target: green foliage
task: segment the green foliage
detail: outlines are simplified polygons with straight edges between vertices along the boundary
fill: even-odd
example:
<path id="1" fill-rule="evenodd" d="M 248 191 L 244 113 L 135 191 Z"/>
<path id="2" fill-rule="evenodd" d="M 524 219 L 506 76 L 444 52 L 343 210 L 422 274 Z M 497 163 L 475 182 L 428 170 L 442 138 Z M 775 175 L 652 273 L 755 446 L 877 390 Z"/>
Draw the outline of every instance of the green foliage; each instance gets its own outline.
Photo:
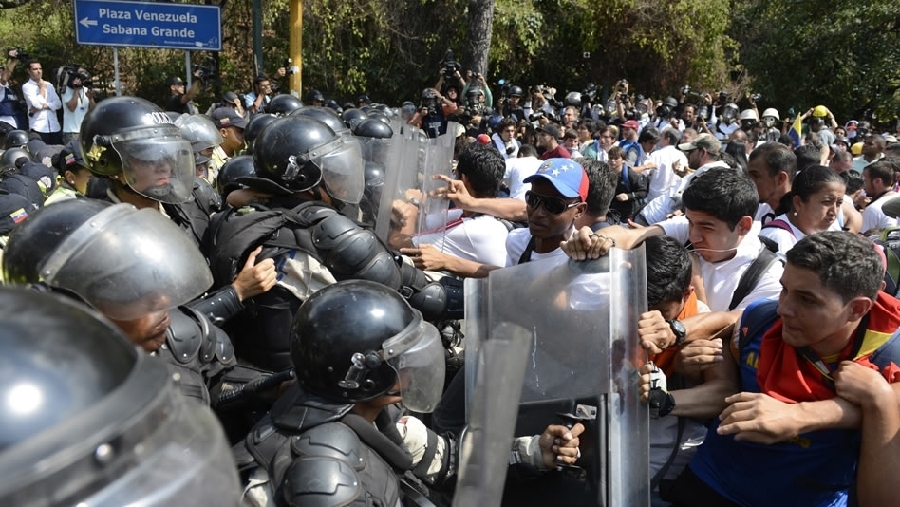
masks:
<path id="1" fill-rule="evenodd" d="M 743 7 L 742 24 L 746 29 L 742 38 L 742 59 L 758 90 L 774 102 L 773 106 L 785 109 L 792 107 L 799 111 L 820 104 L 826 104 L 840 120 L 860 116 L 865 109 L 871 109 L 880 118 L 887 118 L 896 113 L 898 106 L 897 92 L 900 87 L 900 54 L 896 49 L 900 27 L 895 2 L 888 0 L 876 0 L 860 3 L 848 2 L 829 5 L 826 12 L 821 3 L 810 0 L 772 0 L 765 2 L 752 2 Z"/>

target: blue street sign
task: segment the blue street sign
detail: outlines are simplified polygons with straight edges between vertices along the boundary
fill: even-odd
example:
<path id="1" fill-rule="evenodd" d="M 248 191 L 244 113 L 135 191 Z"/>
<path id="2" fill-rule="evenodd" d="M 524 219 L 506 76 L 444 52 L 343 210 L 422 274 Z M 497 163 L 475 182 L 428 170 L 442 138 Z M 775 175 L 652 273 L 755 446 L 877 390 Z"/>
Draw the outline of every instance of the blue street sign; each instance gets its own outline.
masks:
<path id="1" fill-rule="evenodd" d="M 220 7 L 189 4 L 153 3 L 105 0 L 73 0 L 77 44 L 90 45 L 171 48 L 195 50 L 221 50 Z"/>

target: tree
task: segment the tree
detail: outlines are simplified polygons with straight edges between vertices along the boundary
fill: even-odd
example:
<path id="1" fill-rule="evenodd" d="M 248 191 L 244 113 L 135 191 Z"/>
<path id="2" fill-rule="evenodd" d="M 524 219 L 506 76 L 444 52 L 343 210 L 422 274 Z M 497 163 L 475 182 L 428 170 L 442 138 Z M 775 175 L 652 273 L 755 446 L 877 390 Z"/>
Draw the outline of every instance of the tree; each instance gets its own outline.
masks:
<path id="1" fill-rule="evenodd" d="M 468 37 L 463 62 L 472 70 L 479 73 L 486 73 L 488 69 L 488 59 L 491 45 L 495 0 L 468 0 Z"/>

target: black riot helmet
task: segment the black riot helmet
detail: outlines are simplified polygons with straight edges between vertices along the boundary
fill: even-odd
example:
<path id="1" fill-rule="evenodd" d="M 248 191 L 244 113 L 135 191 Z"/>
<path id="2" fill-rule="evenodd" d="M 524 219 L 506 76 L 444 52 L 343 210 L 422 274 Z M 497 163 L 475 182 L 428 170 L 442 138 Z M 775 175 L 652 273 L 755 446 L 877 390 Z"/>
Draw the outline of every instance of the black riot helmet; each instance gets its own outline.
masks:
<path id="1" fill-rule="evenodd" d="M 249 121 L 244 131 L 244 139 L 248 147 L 248 149 L 252 154 L 253 145 L 255 140 L 263 129 L 278 118 L 277 116 L 267 113 L 254 115 Z"/>
<path id="2" fill-rule="evenodd" d="M 300 100 L 293 96 L 288 94 L 279 94 L 272 98 L 270 102 L 265 105 L 265 112 L 281 117 L 289 114 L 295 110 L 303 106 L 303 104 Z"/>
<path id="3" fill-rule="evenodd" d="M 22 289 L 0 289 L 0 306 L 5 310 L 0 322 L 0 395 L 5 402 L 0 418 L 0 504 L 23 506 L 112 505 L 235 504 L 241 494 L 229 445 L 209 408 L 180 397 L 163 364 L 138 351 L 118 330 L 95 313 L 61 295 Z"/>
<path id="4" fill-rule="evenodd" d="M 368 118 L 367 113 L 359 108 L 349 108 L 344 110 L 342 114 L 342 119 L 347 127 L 351 129 L 358 123 Z"/>
<path id="5" fill-rule="evenodd" d="M 373 118 L 369 118 L 357 124 L 352 130 L 353 134 L 360 137 L 383 139 L 390 139 L 393 135 L 393 131 L 390 125 L 379 119 Z"/>
<path id="6" fill-rule="evenodd" d="M 4 143 L 3 148 L 7 150 L 14 147 L 25 147 L 29 140 L 27 131 L 20 130 L 12 130 L 7 133 Z"/>
<path id="7" fill-rule="evenodd" d="M 363 199 L 360 204 L 360 209 L 363 215 L 362 222 L 369 224 L 374 224 L 377 219 L 383 192 L 385 181 L 385 166 L 376 161 L 368 160 L 364 160 L 365 174 L 365 187 Z"/>
<path id="8" fill-rule="evenodd" d="M 116 177 L 135 192 L 147 198 L 173 204 L 185 202 L 190 199 L 196 169 L 191 144 L 182 138 L 178 126 L 157 106 L 143 99 L 123 96 L 104 99 L 87 113 L 81 126 L 80 141 L 85 162 L 88 168 L 94 175 L 102 177 Z"/>
<path id="9" fill-rule="evenodd" d="M 405 405 L 415 412 L 431 412 L 439 400 L 444 378 L 443 351 L 437 329 L 423 320 L 419 312 L 412 309 L 399 293 L 375 282 L 356 280 L 337 282 L 313 294 L 295 313 L 291 343 L 291 357 L 298 381 L 304 390 L 338 404 L 350 404 L 372 400 L 395 389 L 397 384 Z"/>
<path id="10" fill-rule="evenodd" d="M 14 147 L 5 150 L 0 158 L 0 171 L 5 171 L 18 168 L 25 162 L 30 161 L 30 155 L 26 149 L 19 147 Z M 27 159 L 17 165 L 16 163 L 23 158 Z"/>
<path id="11" fill-rule="evenodd" d="M 240 178 L 255 177 L 255 172 L 253 164 L 253 157 L 249 155 L 242 155 L 229 159 L 220 169 L 216 181 L 216 189 L 223 199 L 232 191 L 241 188 L 241 185 L 236 181 Z"/>
<path id="12" fill-rule="evenodd" d="M 336 133 L 340 135 L 346 135 L 350 134 L 349 128 L 335 112 L 329 108 L 318 106 L 304 106 L 293 111 L 290 116 L 305 116 L 317 120 L 326 124 Z"/>
<path id="13" fill-rule="evenodd" d="M 331 197 L 345 204 L 358 204 L 362 196 L 364 185 L 362 157 L 358 141 L 351 136 L 339 136 L 326 124 L 304 115 L 296 115 L 278 119 L 265 128 L 255 142 L 254 159 L 256 178 L 238 178 L 239 183 L 276 195 L 288 195 L 309 190 L 324 183 L 324 188 Z"/>
<path id="14" fill-rule="evenodd" d="M 421 101 L 422 105 L 437 105 L 440 96 L 438 91 L 434 88 L 425 88 L 422 92 L 421 97 Z"/>
<path id="15" fill-rule="evenodd" d="M 3 272 L 6 282 L 20 284 L 39 283 L 76 294 L 87 303 L 108 317 L 119 320 L 132 320 L 154 312 L 170 309 L 191 301 L 211 286 L 213 281 L 205 260 L 190 238 L 172 221 L 153 208 L 140 210 L 128 204 L 115 204 L 89 199 L 68 199 L 40 209 L 31 214 L 11 232 L 2 261 Z"/>
<path id="16" fill-rule="evenodd" d="M 307 97 L 307 103 L 314 105 L 324 105 L 325 98 L 321 91 L 313 89 L 308 92 Z M 321 104 L 314 104 L 318 102 Z"/>
<path id="17" fill-rule="evenodd" d="M 511 85 L 507 93 L 508 97 L 517 97 L 521 98 L 522 97 L 524 93 L 523 89 L 519 86 L 515 85 Z"/>
<path id="18" fill-rule="evenodd" d="M 218 146 L 223 143 L 223 138 L 219 130 L 213 120 L 204 115 L 181 114 L 175 122 L 176 126 L 178 126 L 183 139 L 191 143 L 192 149 L 195 154 L 205 150 Z"/>

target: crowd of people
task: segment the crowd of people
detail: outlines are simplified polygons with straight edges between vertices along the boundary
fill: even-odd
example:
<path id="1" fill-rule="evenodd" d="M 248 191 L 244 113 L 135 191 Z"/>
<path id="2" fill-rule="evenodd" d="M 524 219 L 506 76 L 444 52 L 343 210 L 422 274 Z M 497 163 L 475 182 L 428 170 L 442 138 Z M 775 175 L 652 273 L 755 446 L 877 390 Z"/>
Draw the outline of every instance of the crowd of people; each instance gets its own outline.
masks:
<path id="1" fill-rule="evenodd" d="M 314 89 L 301 98 L 273 93 L 270 78 L 259 74 L 248 93 L 228 92 L 203 115 L 193 105 L 202 89 L 172 76 L 165 108 L 138 97 L 94 99 L 83 72 L 73 71 L 60 97 L 37 61 L 26 62 L 26 117 L 7 105 L 15 58 L 0 73 L 0 233 L 5 370 L 0 496 L 9 505 L 122 504 L 141 498 L 153 505 L 449 505 L 460 471 L 466 420 L 466 352 L 464 280 L 530 265 L 550 268 L 603 258 L 613 248 L 646 252 L 646 311 L 634 314 L 633 344 L 646 350 L 645 362 L 612 351 L 619 397 L 641 397 L 650 421 L 647 499 L 653 506 L 892 505 L 900 441 L 900 370 L 899 227 L 900 144 L 892 133 L 879 133 L 866 121 L 839 122 L 825 105 L 784 120 L 772 107 L 759 114 L 755 99 L 743 111 L 725 95 L 682 93 L 656 101 L 632 93 L 622 79 L 602 104 L 594 86 L 558 101 L 551 86 L 490 88 L 485 76 L 446 65 L 419 101 L 393 107 L 364 97 L 343 106 Z M 572 470 L 618 464 L 582 451 L 591 419 L 565 424 L 549 415 L 540 434 L 520 435 L 509 443 L 508 505 L 543 505 L 557 493 L 578 505 L 594 505 L 597 485 Z M 551 479 L 533 498 L 512 469 Z M 590 297 L 611 299 L 608 284 Z M 408 168 L 412 187 L 395 183 Z M 440 202 L 440 223 L 426 210 Z"/>

